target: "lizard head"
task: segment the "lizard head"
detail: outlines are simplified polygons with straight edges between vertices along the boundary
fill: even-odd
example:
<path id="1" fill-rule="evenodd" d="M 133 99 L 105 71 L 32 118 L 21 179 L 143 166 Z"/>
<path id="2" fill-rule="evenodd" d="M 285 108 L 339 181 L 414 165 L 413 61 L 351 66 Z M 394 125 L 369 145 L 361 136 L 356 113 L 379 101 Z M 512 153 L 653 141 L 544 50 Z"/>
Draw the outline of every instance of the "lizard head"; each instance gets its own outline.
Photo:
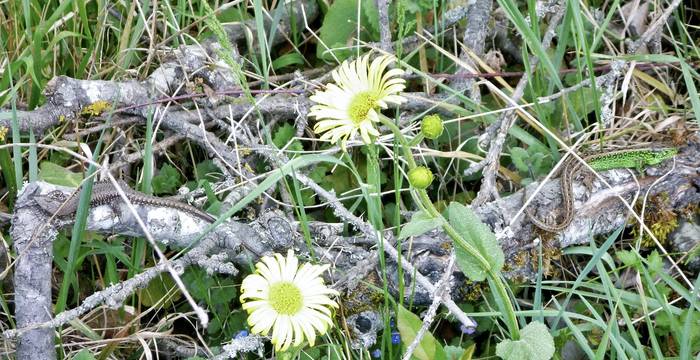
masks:
<path id="1" fill-rule="evenodd" d="M 660 163 L 675 156 L 678 152 L 678 148 L 669 147 L 664 148 L 658 148 L 652 150 L 653 154 L 648 158 L 648 165 L 655 165 Z"/>
<path id="2" fill-rule="evenodd" d="M 59 190 L 55 190 L 43 195 L 39 195 L 35 197 L 36 203 L 44 210 L 52 214 L 57 212 L 63 204 L 67 201 L 68 197 L 65 193 Z"/>

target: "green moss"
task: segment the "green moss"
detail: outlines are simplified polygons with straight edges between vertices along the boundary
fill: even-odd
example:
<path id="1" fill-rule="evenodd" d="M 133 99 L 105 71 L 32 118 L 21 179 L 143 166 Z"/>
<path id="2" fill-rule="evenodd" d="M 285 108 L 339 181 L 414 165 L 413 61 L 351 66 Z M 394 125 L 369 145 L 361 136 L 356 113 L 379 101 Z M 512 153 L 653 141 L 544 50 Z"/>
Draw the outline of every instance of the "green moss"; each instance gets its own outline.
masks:
<path id="1" fill-rule="evenodd" d="M 342 299 L 344 306 L 346 316 L 348 316 L 361 313 L 368 310 L 373 311 L 380 307 L 384 303 L 383 293 L 365 283 L 360 283 L 353 291 L 348 292 L 347 296 Z M 376 276 L 371 275 L 366 279 L 375 284 L 377 280 Z"/>
<path id="2" fill-rule="evenodd" d="M 474 302 L 478 300 L 483 298 L 483 294 L 488 291 L 482 282 L 475 283 L 473 282 L 465 281 L 463 287 L 459 290 L 462 295 L 463 299 L 467 301 Z"/>
<path id="3" fill-rule="evenodd" d="M 654 236 L 661 244 L 665 244 L 670 233 L 678 227 L 678 216 L 671 207 L 668 193 L 661 193 L 650 197 L 644 213 L 644 222 L 651 231 Z M 641 245 L 648 248 L 656 247 L 656 243 L 645 230 L 641 235 Z M 635 226 L 632 231 L 635 237 L 639 237 L 640 226 Z M 641 210 L 638 205 L 637 210 L 638 214 Z"/>

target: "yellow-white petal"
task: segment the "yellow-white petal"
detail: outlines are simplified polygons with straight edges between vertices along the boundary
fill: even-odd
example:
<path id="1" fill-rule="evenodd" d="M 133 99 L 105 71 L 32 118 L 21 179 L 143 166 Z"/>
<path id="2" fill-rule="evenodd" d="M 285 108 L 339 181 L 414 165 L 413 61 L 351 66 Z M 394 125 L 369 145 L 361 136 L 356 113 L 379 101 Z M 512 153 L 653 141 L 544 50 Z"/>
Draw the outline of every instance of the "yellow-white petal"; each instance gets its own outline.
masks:
<path id="1" fill-rule="evenodd" d="M 405 88 L 405 80 L 399 77 L 405 74 L 403 70 L 397 68 L 386 70 L 395 60 L 394 56 L 380 55 L 370 62 L 370 53 L 352 62 L 345 61 L 330 74 L 335 83 L 328 84 L 324 90 L 317 92 L 309 98 L 316 103 L 308 114 L 322 121 L 314 127 L 314 132 L 320 135 L 320 140 L 329 140 L 334 143 L 352 138 L 359 134 L 363 142 L 368 144 L 372 142 L 372 138 L 380 135 L 373 122 L 379 122 L 378 110 L 387 109 L 389 104 L 398 105 L 407 100 L 399 95 Z"/>
<path id="2" fill-rule="evenodd" d="M 242 307 L 249 313 L 248 322 L 252 333 L 266 335 L 270 335 L 276 350 L 283 351 L 292 346 L 301 346 L 305 341 L 314 345 L 316 336 L 325 333 L 333 324 L 331 308 L 337 308 L 338 304 L 329 297 L 338 295 L 337 291 L 327 288 L 320 275 L 328 269 L 328 265 L 320 266 L 309 264 L 300 264 L 297 257 L 290 250 L 286 257 L 279 254 L 269 257 L 264 257 L 256 265 L 257 274 L 252 274 L 245 278 L 241 287 L 241 297 Z"/>

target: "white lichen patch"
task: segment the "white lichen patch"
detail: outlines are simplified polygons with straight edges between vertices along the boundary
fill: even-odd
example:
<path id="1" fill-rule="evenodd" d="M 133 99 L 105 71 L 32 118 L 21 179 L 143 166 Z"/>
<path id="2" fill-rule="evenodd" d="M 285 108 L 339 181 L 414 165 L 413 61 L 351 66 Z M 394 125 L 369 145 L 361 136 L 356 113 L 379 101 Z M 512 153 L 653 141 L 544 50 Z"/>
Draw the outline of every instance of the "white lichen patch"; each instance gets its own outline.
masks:
<path id="1" fill-rule="evenodd" d="M 88 230 L 130 236 L 142 236 L 146 235 L 136 218 L 137 215 L 142 220 L 146 230 L 157 242 L 167 245 L 173 245 L 177 247 L 186 247 L 200 236 L 209 223 L 185 212 L 166 207 L 158 207 L 149 205 L 133 204 L 136 215 L 122 202 L 114 204 L 96 206 L 90 210 L 87 227 Z"/>
<path id="2" fill-rule="evenodd" d="M 169 84 L 174 83 L 177 78 L 177 73 L 174 67 L 162 66 L 157 69 L 149 76 L 149 80 L 151 84 L 158 92 L 163 93 L 168 93 L 169 89 Z"/>
<path id="3" fill-rule="evenodd" d="M 163 207 L 149 207 L 147 214 L 146 224 L 148 229 L 155 238 L 161 240 L 167 239 L 173 242 L 178 246 L 186 246 L 199 237 L 208 224 L 208 223 L 188 213 L 171 208 Z"/>
<path id="4" fill-rule="evenodd" d="M 82 82 L 85 93 L 91 103 L 96 101 L 101 100 L 104 95 L 103 89 L 100 83 L 96 81 L 90 81 L 86 82 Z"/>
<path id="5" fill-rule="evenodd" d="M 107 205 L 100 205 L 90 210 L 88 217 L 88 229 L 93 231 L 106 230 L 112 229 L 120 220 L 118 215 L 111 206 Z"/>

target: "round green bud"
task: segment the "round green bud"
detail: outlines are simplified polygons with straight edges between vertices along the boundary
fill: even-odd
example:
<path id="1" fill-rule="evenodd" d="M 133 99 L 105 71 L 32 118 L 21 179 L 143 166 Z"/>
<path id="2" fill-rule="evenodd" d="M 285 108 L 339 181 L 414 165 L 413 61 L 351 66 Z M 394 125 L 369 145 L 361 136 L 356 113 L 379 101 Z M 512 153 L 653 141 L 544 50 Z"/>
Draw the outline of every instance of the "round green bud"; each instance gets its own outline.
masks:
<path id="1" fill-rule="evenodd" d="M 420 166 L 410 170 L 408 174 L 408 178 L 410 183 L 414 188 L 421 189 L 425 189 L 432 183 L 433 179 L 433 175 L 430 169 L 426 167 Z"/>
<path id="2" fill-rule="evenodd" d="M 430 139 L 435 139 L 439 137 L 442 133 L 444 128 L 443 126 L 443 122 L 439 115 L 435 114 L 431 114 L 424 117 L 421 123 L 421 131 L 425 138 Z"/>

